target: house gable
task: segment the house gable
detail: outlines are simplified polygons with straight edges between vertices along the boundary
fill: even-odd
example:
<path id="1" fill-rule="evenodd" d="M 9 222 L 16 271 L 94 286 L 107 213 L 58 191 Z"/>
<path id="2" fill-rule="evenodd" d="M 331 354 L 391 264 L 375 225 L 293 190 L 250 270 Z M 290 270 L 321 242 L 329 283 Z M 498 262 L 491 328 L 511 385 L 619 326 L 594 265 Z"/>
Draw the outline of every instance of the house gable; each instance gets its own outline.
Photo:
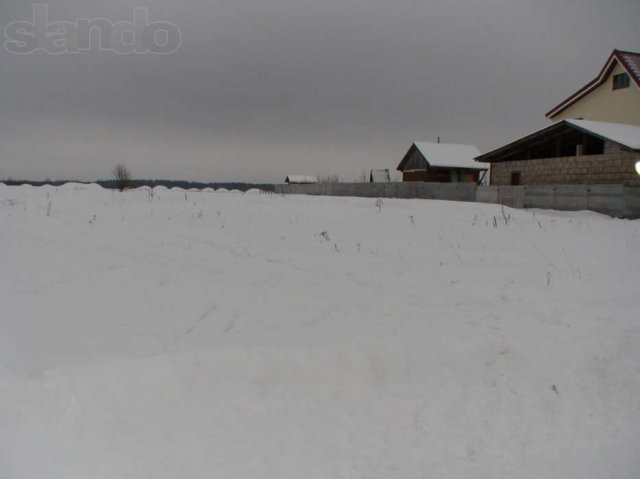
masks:
<path id="1" fill-rule="evenodd" d="M 588 84 L 563 102 L 547 113 L 547 117 L 554 121 L 572 118 L 581 118 L 589 120 L 640 125 L 640 54 L 615 50 L 611 55 L 598 76 Z M 629 78 L 628 88 L 613 89 L 614 76 L 624 74 Z"/>
<path id="2" fill-rule="evenodd" d="M 473 160 L 481 153 L 474 145 L 436 143 L 432 142 L 414 142 L 411 147 L 396 169 L 401 171 L 422 170 L 433 168 L 452 169 L 475 170 L 485 170 L 489 167 Z"/>
<path id="3" fill-rule="evenodd" d="M 402 171 L 423 170 L 427 169 L 429 165 L 426 159 L 422 154 L 415 144 L 412 145 L 407 153 L 400 163 L 397 168 L 398 171 Z"/>

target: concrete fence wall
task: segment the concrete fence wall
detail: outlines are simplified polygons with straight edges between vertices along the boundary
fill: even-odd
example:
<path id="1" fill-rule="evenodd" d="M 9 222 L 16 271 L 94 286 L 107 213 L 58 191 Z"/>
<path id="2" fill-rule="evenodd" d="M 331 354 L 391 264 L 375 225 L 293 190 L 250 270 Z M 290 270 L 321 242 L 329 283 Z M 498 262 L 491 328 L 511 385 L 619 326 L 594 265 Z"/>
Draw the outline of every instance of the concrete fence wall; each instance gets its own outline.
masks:
<path id="1" fill-rule="evenodd" d="M 376 198 L 433 199 L 501 204 L 516 208 L 534 208 L 564 210 L 590 210 L 617 217 L 630 218 L 640 218 L 640 187 L 619 185 L 567 185 L 533 186 L 476 186 L 470 183 L 453 183 L 393 182 L 391 183 L 336 183 L 301 185 L 275 185 L 275 192 L 281 194 L 293 194 L 368 197 Z"/>

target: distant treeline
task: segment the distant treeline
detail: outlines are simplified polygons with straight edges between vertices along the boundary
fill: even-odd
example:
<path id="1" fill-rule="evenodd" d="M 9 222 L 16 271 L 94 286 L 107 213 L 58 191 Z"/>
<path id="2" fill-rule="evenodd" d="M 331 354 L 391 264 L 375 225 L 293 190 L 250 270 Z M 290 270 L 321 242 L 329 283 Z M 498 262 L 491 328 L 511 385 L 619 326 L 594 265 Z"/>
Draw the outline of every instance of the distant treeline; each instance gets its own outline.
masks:
<path id="1" fill-rule="evenodd" d="M 153 187 L 158 186 L 164 186 L 168 188 L 176 187 L 186 189 L 190 189 L 194 188 L 198 189 L 211 188 L 215 189 L 224 188 L 230 190 L 246 191 L 253 188 L 273 192 L 275 188 L 273 184 L 261 184 L 234 182 L 212 182 L 208 183 L 200 182 L 183 181 L 167 180 L 130 180 L 130 188 L 135 188 L 145 186 Z M 70 180 L 40 181 L 3 179 L 0 182 L 9 185 L 21 185 L 26 184 L 34 186 L 41 186 L 46 185 L 59 186 L 68 183 L 94 183 L 108 189 L 117 189 L 117 184 L 115 180 L 100 180 L 93 182 L 87 182 Z"/>

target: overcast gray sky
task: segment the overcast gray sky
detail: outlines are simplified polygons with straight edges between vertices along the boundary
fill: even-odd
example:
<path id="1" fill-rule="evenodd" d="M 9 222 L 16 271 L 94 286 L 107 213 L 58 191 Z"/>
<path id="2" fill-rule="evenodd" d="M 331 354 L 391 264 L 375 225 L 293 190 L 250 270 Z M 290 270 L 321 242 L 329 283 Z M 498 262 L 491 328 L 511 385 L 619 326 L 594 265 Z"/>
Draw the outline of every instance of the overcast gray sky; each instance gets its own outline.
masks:
<path id="1" fill-rule="evenodd" d="M 286 174 L 339 174 L 344 180 L 355 179 L 364 168 L 395 168 L 412 141 L 431 141 L 440 136 L 443 142 L 476 144 L 483 152 L 547 124 L 543 113 L 595 76 L 613 48 L 640 51 L 640 1 L 543 0 L 527 1 L 297 0 L 249 0 L 48 1 L 49 22 L 102 17 L 115 21 L 132 20 L 134 7 L 148 7 L 150 21 L 171 21 L 180 28 L 183 42 L 174 53 L 121 55 L 107 50 L 55 55 L 43 52 L 15 55 L 0 47 L 0 178 L 58 179 L 69 178 L 84 180 L 107 178 L 116 162 L 127 163 L 136 177 L 213 181 L 281 181 Z M 32 21 L 32 1 L 0 0 L 0 27 L 15 21 Z"/>

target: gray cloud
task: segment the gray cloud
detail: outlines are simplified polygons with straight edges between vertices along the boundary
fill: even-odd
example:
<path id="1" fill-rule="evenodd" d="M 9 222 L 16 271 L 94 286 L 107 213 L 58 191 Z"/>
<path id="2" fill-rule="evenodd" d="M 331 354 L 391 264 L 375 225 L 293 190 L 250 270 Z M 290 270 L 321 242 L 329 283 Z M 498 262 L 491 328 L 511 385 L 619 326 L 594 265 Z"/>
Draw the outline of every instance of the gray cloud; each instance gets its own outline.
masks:
<path id="1" fill-rule="evenodd" d="M 124 55 L 93 51 L 70 55 L 0 53 L 0 177 L 95 179 L 108 176 L 114 163 L 125 161 L 138 177 L 213 180 L 278 181 L 287 173 L 335 174 L 354 179 L 363 168 L 395 167 L 412 140 L 435 140 L 477 144 L 483 151 L 546 124 L 544 112 L 595 75 L 613 47 L 640 51 L 640 1 L 458 1 L 358 0 L 178 1 L 49 1 L 49 20 L 104 17 L 130 21 L 134 7 L 147 6 L 152 20 L 168 20 L 180 26 L 183 38 L 179 51 L 168 55 Z M 32 2 L 17 0 L 0 4 L 1 23 L 30 19 Z"/>

